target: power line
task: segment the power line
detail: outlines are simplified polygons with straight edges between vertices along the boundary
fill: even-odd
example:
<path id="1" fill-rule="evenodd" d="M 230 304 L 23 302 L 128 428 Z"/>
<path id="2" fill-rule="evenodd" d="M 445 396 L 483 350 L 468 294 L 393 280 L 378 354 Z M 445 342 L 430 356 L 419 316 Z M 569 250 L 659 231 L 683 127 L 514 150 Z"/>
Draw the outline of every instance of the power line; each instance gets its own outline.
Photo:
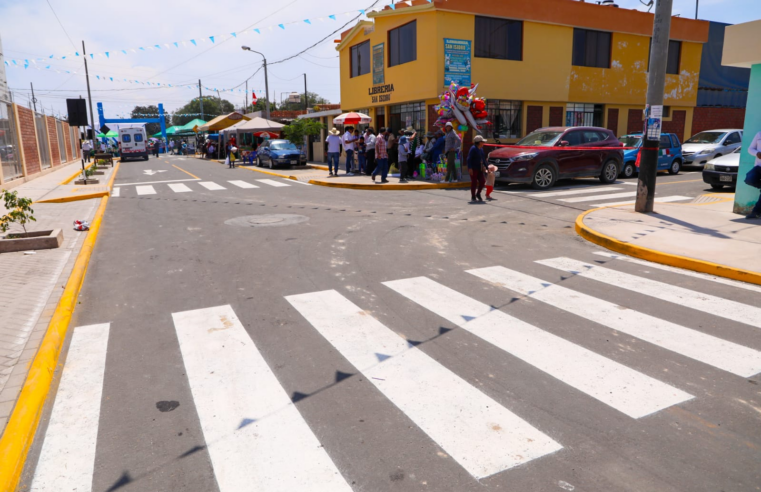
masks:
<path id="1" fill-rule="evenodd" d="M 55 17 L 57 20 L 60 26 L 66 35 L 72 45 L 75 49 L 77 49 L 76 45 L 74 43 L 66 30 L 58 17 L 49 0 L 46 0 L 46 1 Z"/>

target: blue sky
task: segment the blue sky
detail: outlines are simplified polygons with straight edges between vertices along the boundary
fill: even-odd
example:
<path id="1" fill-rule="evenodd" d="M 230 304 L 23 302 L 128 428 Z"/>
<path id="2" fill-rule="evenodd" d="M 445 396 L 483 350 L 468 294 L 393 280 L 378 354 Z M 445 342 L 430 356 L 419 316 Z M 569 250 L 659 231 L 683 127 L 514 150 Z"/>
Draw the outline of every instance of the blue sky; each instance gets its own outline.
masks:
<path id="1" fill-rule="evenodd" d="M 263 52 L 271 63 L 295 54 L 316 43 L 314 48 L 288 62 L 272 64 L 269 71 L 270 93 L 275 100 L 292 91 L 303 92 L 303 73 L 307 73 L 309 89 L 334 102 L 339 102 L 338 61 L 332 34 L 376 0 L 334 0 L 328 3 L 309 0 L 219 0 L 215 2 L 192 0 L 131 0 L 127 2 L 86 2 L 82 0 L 49 0 L 63 27 L 59 23 L 45 0 L 1 0 L 0 5 L 0 32 L 6 59 L 14 59 L 22 66 L 7 70 L 9 86 L 13 89 L 18 102 L 27 104 L 29 83 L 34 83 L 38 103 L 48 111 L 65 113 L 65 97 L 86 96 L 82 58 L 70 55 L 80 50 L 82 38 L 86 41 L 88 53 L 110 52 L 89 62 L 94 102 L 103 101 L 108 117 L 129 111 L 133 106 L 163 102 L 167 109 L 176 109 L 199 93 L 186 87 L 201 79 L 205 87 L 221 89 L 240 86 L 254 73 L 261 63 L 259 56 L 239 49 L 244 44 Z M 700 0 L 700 18 L 730 23 L 761 19 L 761 0 Z M 695 0 L 674 0 L 674 14 L 694 18 Z M 249 80 L 249 88 L 264 94 L 264 79 L 261 71 Z M 620 7 L 647 10 L 638 0 L 616 0 Z M 244 92 L 222 93 L 238 107 L 244 103 Z M 377 0 L 375 8 L 381 7 L 391 0 Z M 151 82 L 155 85 L 135 84 L 134 80 Z M 24 59 L 30 60 L 28 69 L 22 68 Z M 196 40 L 197 47 L 189 43 L 190 38 Z M 229 34 L 245 32 L 234 38 Z M 214 44 L 207 36 L 215 36 Z M 162 48 L 147 48 L 156 44 Z M 69 54 L 65 60 L 57 58 Z"/>

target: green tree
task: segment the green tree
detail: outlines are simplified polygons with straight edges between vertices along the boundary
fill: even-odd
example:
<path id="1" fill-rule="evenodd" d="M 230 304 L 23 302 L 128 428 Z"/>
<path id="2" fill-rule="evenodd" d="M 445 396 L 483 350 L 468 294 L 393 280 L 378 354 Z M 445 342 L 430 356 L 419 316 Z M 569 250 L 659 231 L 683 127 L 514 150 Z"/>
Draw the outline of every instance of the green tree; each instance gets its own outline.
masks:
<path id="1" fill-rule="evenodd" d="M 218 116 L 223 114 L 227 114 L 235 110 L 233 103 L 222 98 L 220 106 L 220 99 L 215 96 L 203 96 L 203 118 L 200 115 L 201 111 L 199 98 L 195 98 L 174 112 L 178 115 L 173 115 L 171 119 L 171 125 L 176 126 L 182 126 L 195 119 L 199 118 L 209 121 Z M 187 117 L 182 115 L 188 114 Z"/>
<path id="2" fill-rule="evenodd" d="M 0 231 L 6 232 L 12 223 L 18 223 L 22 226 L 24 233 L 28 233 L 25 226 L 29 221 L 37 221 L 33 215 L 34 211 L 30 206 L 33 202 L 30 198 L 19 198 L 16 190 L 12 192 L 6 190 L 2 191 L 5 207 L 9 213 L 0 217 Z"/>
<path id="3" fill-rule="evenodd" d="M 158 118 L 159 114 L 158 106 L 154 105 L 148 106 L 137 106 L 132 110 L 131 117 L 135 119 L 152 118 Z M 161 128 L 159 123 L 148 123 L 146 126 L 146 131 L 149 136 L 159 132 Z M 166 125 L 169 126 L 169 120 L 167 119 Z"/>
<path id="4" fill-rule="evenodd" d="M 288 102 L 287 100 L 283 100 L 283 104 L 280 105 L 278 109 L 281 110 L 304 110 L 303 92 L 300 94 L 301 98 L 299 102 Z M 307 92 L 308 103 L 308 107 L 312 108 L 317 105 L 325 104 L 329 104 L 329 101 L 315 93 L 311 92 Z"/>
<path id="5" fill-rule="evenodd" d="M 296 145 L 304 145 L 304 136 L 314 136 L 319 135 L 321 131 L 326 127 L 315 119 L 307 118 L 296 119 L 291 123 L 283 127 L 283 131 L 287 139 Z"/>

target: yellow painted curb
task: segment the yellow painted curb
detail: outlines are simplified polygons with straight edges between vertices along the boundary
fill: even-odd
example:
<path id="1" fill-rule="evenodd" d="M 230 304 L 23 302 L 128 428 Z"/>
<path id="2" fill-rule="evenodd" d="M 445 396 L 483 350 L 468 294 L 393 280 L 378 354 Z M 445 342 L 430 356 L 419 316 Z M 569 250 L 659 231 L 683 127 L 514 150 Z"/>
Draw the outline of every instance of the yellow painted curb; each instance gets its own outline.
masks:
<path id="1" fill-rule="evenodd" d="M 32 444 L 39 421 L 58 363 L 60 353 L 87 269 L 109 197 L 104 196 L 97 211 L 89 232 L 79 253 L 74 266 L 38 351 L 31 365 L 24 385 L 0 441 L 0 491 L 9 492 L 16 490 L 25 462 L 27 454 Z"/>
<path id="2" fill-rule="evenodd" d="M 652 249 L 623 242 L 594 230 L 584 223 L 585 216 L 602 208 L 588 210 L 577 217 L 575 225 L 576 232 L 585 239 L 593 243 L 615 252 L 653 262 L 670 266 L 727 278 L 754 284 L 761 285 L 761 274 L 755 272 L 710 262 L 663 252 Z"/>
<path id="3" fill-rule="evenodd" d="M 309 184 L 321 186 L 339 188 L 361 190 L 411 191 L 418 190 L 445 189 L 457 189 L 470 188 L 470 183 L 448 183 L 434 184 L 424 183 L 403 185 L 401 184 L 362 184 L 348 183 L 328 182 L 320 180 L 310 180 Z"/>
<path id="4" fill-rule="evenodd" d="M 313 168 L 322 170 L 327 171 L 329 171 L 329 166 L 325 165 L 323 165 L 307 163 L 307 165 Z"/>
<path id="5" fill-rule="evenodd" d="M 59 185 L 64 185 L 68 184 L 75 179 L 80 176 L 82 172 L 81 169 L 74 174 L 65 180 L 59 183 Z M 91 164 L 84 169 L 88 169 L 94 165 L 96 165 L 95 164 L 94 160 Z"/>
<path id="6" fill-rule="evenodd" d="M 113 188 L 113 184 L 120 166 L 120 162 L 121 161 L 117 162 L 113 170 L 112 174 L 110 178 L 107 187 L 108 185 L 109 193 Z"/>
<path id="7" fill-rule="evenodd" d="M 270 171 L 266 171 L 261 169 L 243 166 L 239 166 L 239 168 L 251 171 L 259 172 L 265 174 L 271 175 L 287 179 L 299 181 L 297 177 L 292 175 L 285 175 Z"/>
<path id="8" fill-rule="evenodd" d="M 33 203 L 62 203 L 92 199 L 106 197 L 110 196 L 110 191 L 101 191 L 97 192 L 79 195 L 67 196 L 58 198 L 54 198 L 45 200 L 40 200 Z"/>

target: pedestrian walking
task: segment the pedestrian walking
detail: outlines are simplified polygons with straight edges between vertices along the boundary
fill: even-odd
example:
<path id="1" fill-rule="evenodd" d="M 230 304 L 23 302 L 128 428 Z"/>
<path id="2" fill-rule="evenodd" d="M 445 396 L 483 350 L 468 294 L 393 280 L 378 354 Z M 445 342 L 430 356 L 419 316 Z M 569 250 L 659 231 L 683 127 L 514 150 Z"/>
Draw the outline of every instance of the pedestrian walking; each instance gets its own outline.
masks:
<path id="1" fill-rule="evenodd" d="M 89 163 L 90 161 L 90 152 L 92 149 L 92 144 L 90 140 L 86 140 L 82 142 L 82 155 L 85 163 Z"/>
<path id="2" fill-rule="evenodd" d="M 342 139 L 343 148 L 346 153 L 346 176 L 354 176 L 352 171 L 354 163 L 355 140 L 354 133 L 354 127 L 348 125 Z"/>
<path id="3" fill-rule="evenodd" d="M 339 157 L 341 152 L 341 140 L 340 133 L 334 126 L 326 139 L 326 149 L 328 158 L 329 170 L 329 176 L 338 176 Z"/>
<path id="4" fill-rule="evenodd" d="M 415 171 L 419 168 L 420 156 L 422 155 L 421 140 L 416 130 L 412 126 L 408 126 L 405 133 L 409 132 L 408 136 L 409 148 L 407 170 L 407 174 L 406 178 L 410 179 L 414 178 Z"/>
<path id="5" fill-rule="evenodd" d="M 485 184 L 486 192 L 486 200 L 491 201 L 495 199 L 490 196 L 494 189 L 496 178 L 496 172 L 498 168 L 494 164 L 489 164 L 487 168 L 487 172 Z"/>
<path id="6" fill-rule="evenodd" d="M 446 125 L 447 132 L 445 138 L 445 147 L 444 151 L 447 161 L 447 167 L 446 182 L 454 182 L 456 178 L 455 160 L 460 147 L 461 141 L 458 135 L 454 131 L 453 124 L 449 121 Z"/>
<path id="7" fill-rule="evenodd" d="M 430 160 L 432 168 L 432 173 L 439 172 L 439 166 L 440 160 L 445 148 L 445 136 L 443 132 L 439 130 L 435 133 L 434 138 L 434 144 L 430 152 L 429 160 Z"/>
<path id="8" fill-rule="evenodd" d="M 399 183 L 407 183 L 407 167 L 410 151 L 410 142 L 411 132 L 406 131 L 399 137 L 398 150 L 398 159 L 400 172 L 399 179 Z"/>
<path id="9" fill-rule="evenodd" d="M 468 154 L 467 161 L 471 182 L 471 203 L 483 202 L 481 194 L 485 184 L 484 170 L 486 169 L 486 164 L 485 155 L 482 148 L 484 139 L 480 134 L 473 139 L 473 145 L 470 149 Z"/>
<path id="10" fill-rule="evenodd" d="M 359 136 L 357 144 L 357 156 L 358 164 L 357 169 L 360 176 L 364 171 L 366 164 L 366 144 L 364 136 Z"/>
<path id="11" fill-rule="evenodd" d="M 159 154 L 159 141 L 155 142 L 154 143 L 153 151 L 154 157 L 158 158 Z"/>
<path id="12" fill-rule="evenodd" d="M 388 169 L 390 170 L 397 162 L 397 146 L 398 140 L 395 136 L 393 131 L 390 127 L 386 127 L 386 131 L 385 135 L 386 141 L 386 148 L 388 156 Z"/>
<path id="13" fill-rule="evenodd" d="M 745 183 L 756 188 L 761 189 L 761 130 L 754 137 L 748 150 L 750 154 L 755 157 L 755 165 L 747 174 L 745 178 Z M 759 198 L 751 212 L 745 217 L 748 219 L 755 219 L 761 217 L 761 195 Z"/>
<path id="14" fill-rule="evenodd" d="M 365 172 L 369 175 L 374 171 L 375 167 L 375 152 L 376 136 L 373 127 L 368 127 L 364 135 L 366 147 L 366 168 Z"/>
<path id="15" fill-rule="evenodd" d="M 229 168 L 233 168 L 235 167 L 236 155 L 238 151 L 237 147 L 231 145 L 229 151 L 228 157 L 229 161 Z"/>
<path id="16" fill-rule="evenodd" d="M 380 128 L 375 144 L 375 151 L 376 167 L 372 174 L 372 179 L 374 183 L 377 175 L 380 174 L 381 178 L 381 183 L 387 183 L 388 165 L 387 140 L 389 133 L 386 128 Z"/>
<path id="17" fill-rule="evenodd" d="M 170 154 L 174 155 L 175 153 L 175 142 L 171 140 L 169 144 Z"/>
<path id="18" fill-rule="evenodd" d="M 183 141 L 181 145 L 181 155 L 187 155 L 187 149 L 188 145 L 187 143 Z"/>

